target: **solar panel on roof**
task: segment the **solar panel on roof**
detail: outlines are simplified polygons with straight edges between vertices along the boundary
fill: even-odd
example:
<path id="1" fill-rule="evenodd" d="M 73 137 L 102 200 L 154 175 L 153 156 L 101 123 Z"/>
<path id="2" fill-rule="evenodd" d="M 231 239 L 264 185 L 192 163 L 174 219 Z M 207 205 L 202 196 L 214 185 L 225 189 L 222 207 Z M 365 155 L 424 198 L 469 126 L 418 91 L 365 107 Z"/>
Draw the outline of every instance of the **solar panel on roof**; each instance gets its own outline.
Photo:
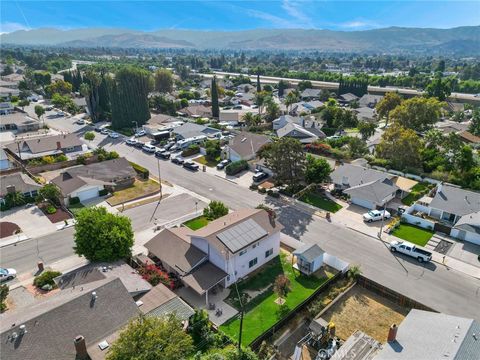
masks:
<path id="1" fill-rule="evenodd" d="M 252 219 L 249 219 L 228 229 L 218 234 L 217 233 L 217 238 L 228 247 L 230 251 L 235 252 L 252 243 L 260 239 L 268 234 L 268 232 Z"/>

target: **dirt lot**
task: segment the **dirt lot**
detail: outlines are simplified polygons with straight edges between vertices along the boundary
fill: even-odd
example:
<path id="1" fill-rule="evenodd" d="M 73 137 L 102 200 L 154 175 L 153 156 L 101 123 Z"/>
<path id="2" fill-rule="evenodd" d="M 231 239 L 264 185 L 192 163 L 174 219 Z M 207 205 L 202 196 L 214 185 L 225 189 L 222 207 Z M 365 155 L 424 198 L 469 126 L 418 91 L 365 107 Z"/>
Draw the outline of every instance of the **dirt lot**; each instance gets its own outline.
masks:
<path id="1" fill-rule="evenodd" d="M 338 302 L 324 314 L 322 316 L 325 320 L 334 322 L 336 326 L 336 335 L 345 340 L 358 329 L 363 331 L 382 343 L 386 343 L 389 327 L 393 324 L 400 324 L 407 314 L 409 310 L 401 307 L 357 285 L 349 291 L 343 299 Z"/>
<path id="2" fill-rule="evenodd" d="M 114 195 L 107 199 L 107 202 L 112 206 L 114 206 L 130 201 L 146 196 L 153 195 L 159 192 L 159 184 L 155 181 L 150 179 L 145 181 L 135 180 L 135 182 L 132 186 L 122 190 L 115 191 Z"/>

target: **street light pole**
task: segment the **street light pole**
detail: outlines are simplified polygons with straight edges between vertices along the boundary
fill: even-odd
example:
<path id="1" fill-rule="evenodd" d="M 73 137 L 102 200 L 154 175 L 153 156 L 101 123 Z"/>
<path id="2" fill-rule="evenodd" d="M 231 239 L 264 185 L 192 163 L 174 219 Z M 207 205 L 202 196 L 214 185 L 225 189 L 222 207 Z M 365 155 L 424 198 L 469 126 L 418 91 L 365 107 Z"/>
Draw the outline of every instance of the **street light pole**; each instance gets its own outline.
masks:
<path id="1" fill-rule="evenodd" d="M 384 224 L 384 220 L 386 209 L 387 200 L 386 202 L 384 198 L 384 205 L 381 221 L 381 225 L 379 233 L 379 239 L 383 238 L 382 237 L 382 233 Z"/>
<path id="2" fill-rule="evenodd" d="M 135 133 L 138 133 L 138 125 L 137 121 L 132 121 L 132 123 L 135 123 Z"/>

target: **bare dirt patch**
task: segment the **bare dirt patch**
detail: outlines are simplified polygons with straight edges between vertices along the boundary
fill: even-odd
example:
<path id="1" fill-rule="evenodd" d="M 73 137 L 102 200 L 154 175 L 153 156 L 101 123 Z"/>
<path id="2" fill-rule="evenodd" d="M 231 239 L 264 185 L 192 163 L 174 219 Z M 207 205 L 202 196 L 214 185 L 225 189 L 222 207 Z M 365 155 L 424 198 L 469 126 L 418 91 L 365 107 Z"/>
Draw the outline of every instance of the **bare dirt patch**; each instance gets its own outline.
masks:
<path id="1" fill-rule="evenodd" d="M 15 234 L 21 231 L 19 226 L 17 224 L 10 222 L 0 222 L 0 238 L 2 238 L 10 236 Z"/>
<path id="2" fill-rule="evenodd" d="M 325 313 L 321 316 L 327 321 L 333 321 L 336 326 L 336 335 L 345 340 L 357 330 L 361 330 L 382 343 L 386 343 L 389 327 L 393 324 L 400 324 L 410 309 L 401 307 L 357 285 L 348 292 L 345 297 L 334 305 Z"/>
<path id="3" fill-rule="evenodd" d="M 46 216 L 53 224 L 67 220 L 71 218 L 70 214 L 61 208 L 57 208 L 56 210 L 58 210 L 53 214 L 49 214 L 47 213 L 45 208 L 41 208 L 43 212 Z"/>

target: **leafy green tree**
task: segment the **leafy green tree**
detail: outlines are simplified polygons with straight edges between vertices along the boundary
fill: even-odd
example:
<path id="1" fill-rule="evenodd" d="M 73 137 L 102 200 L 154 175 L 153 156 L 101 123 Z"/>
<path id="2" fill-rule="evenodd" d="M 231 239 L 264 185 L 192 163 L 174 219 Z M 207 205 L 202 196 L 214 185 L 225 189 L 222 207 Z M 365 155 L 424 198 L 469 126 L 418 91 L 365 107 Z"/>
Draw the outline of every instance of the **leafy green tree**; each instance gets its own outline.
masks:
<path id="1" fill-rule="evenodd" d="M 389 160 L 395 169 L 402 170 L 408 167 L 418 168 L 420 166 L 422 145 L 419 138 L 414 130 L 403 128 L 400 124 L 396 123 L 387 129 L 382 136 L 380 143 L 376 146 L 376 154 L 381 158 Z"/>
<path id="2" fill-rule="evenodd" d="M 48 96 L 51 97 L 55 94 L 57 93 L 61 95 L 68 95 L 72 93 L 72 84 L 63 80 L 58 80 L 45 87 L 45 90 Z"/>
<path id="3" fill-rule="evenodd" d="M 89 131 L 84 134 L 85 141 L 86 140 L 90 141 L 94 140 L 95 136 L 95 133 L 91 131 Z"/>
<path id="4" fill-rule="evenodd" d="M 210 351 L 208 354 L 201 356 L 201 360 L 259 360 L 256 354 L 248 347 L 242 348 L 242 350 L 239 354 L 237 347 L 231 345 L 227 346 L 214 351 Z"/>
<path id="5" fill-rule="evenodd" d="M 41 120 L 41 118 L 45 113 L 45 108 L 43 106 L 39 105 L 35 105 L 34 109 L 35 113 L 36 114 L 38 119 Z"/>
<path id="6" fill-rule="evenodd" d="M 266 105 L 267 99 L 271 96 L 265 91 L 257 91 L 255 95 L 255 103 L 258 107 L 258 114 L 262 114 L 264 106 Z"/>
<path id="7" fill-rule="evenodd" d="M 285 104 L 288 114 L 290 106 L 299 101 L 300 97 L 298 91 L 290 91 L 285 98 Z"/>
<path id="8" fill-rule="evenodd" d="M 278 95 L 279 97 L 283 97 L 285 89 L 287 89 L 289 85 L 287 81 L 283 80 L 280 80 L 278 84 Z"/>
<path id="9" fill-rule="evenodd" d="M 141 316 L 131 321 L 127 326 L 120 334 L 118 339 L 113 343 L 108 352 L 106 358 L 108 360 L 125 360 L 129 359 L 148 360 L 173 360 L 184 359 L 191 355 L 194 349 L 191 337 L 184 331 L 181 321 L 171 314 L 167 317 Z"/>
<path id="10" fill-rule="evenodd" d="M 34 73 L 34 80 L 37 86 L 39 86 L 43 89 L 51 83 L 51 76 L 49 72 L 45 71 L 38 71 Z"/>
<path id="11" fill-rule="evenodd" d="M 26 105 L 27 106 L 31 103 L 26 99 L 23 99 L 19 101 L 18 104 L 22 109 L 23 111 Z"/>
<path id="12" fill-rule="evenodd" d="M 357 127 L 361 135 L 363 140 L 367 140 L 370 137 L 375 134 L 375 132 L 377 125 L 374 123 L 363 121 L 359 121 Z"/>
<path id="13" fill-rule="evenodd" d="M 285 183 L 290 186 L 296 185 L 299 181 L 303 180 L 305 169 L 305 156 L 302 144 L 297 140 L 289 137 L 285 137 L 266 145 L 262 148 L 260 154 L 265 160 L 267 166 L 274 172 L 276 180 L 282 183 Z"/>
<path id="14" fill-rule="evenodd" d="M 306 159 L 305 176 L 305 180 L 308 184 L 315 183 L 323 183 L 328 177 L 332 170 L 328 162 L 324 159 L 315 157 L 307 153 Z"/>
<path id="15" fill-rule="evenodd" d="M 15 192 L 11 192 L 6 194 L 4 198 L 7 208 L 10 208 L 22 205 L 26 204 L 25 203 L 25 197 L 22 192 L 16 191 Z"/>
<path id="16" fill-rule="evenodd" d="M 212 115 L 215 119 L 219 117 L 219 106 L 218 91 L 218 87 L 216 81 L 216 77 L 215 75 L 212 79 L 211 88 L 211 93 L 212 111 Z"/>
<path id="17" fill-rule="evenodd" d="M 398 93 L 394 92 L 387 92 L 383 98 L 376 104 L 376 111 L 380 118 L 385 118 L 386 120 L 385 126 L 389 125 L 390 112 L 402 103 L 402 99 Z"/>
<path id="18" fill-rule="evenodd" d="M 297 87 L 300 92 L 304 91 L 305 89 L 309 89 L 313 87 L 311 81 L 305 80 L 299 82 Z"/>
<path id="19" fill-rule="evenodd" d="M 206 157 L 210 160 L 214 160 L 218 158 L 221 154 L 221 148 L 220 141 L 216 140 L 208 140 L 205 145 L 206 153 Z"/>
<path id="20" fill-rule="evenodd" d="M 209 219 L 210 220 L 214 220 L 219 218 L 228 214 L 229 210 L 224 203 L 223 203 L 219 201 L 211 201 L 207 207 L 203 209 L 203 215 Z"/>
<path id="21" fill-rule="evenodd" d="M 245 123 L 245 125 L 249 127 L 254 126 L 258 126 L 261 122 L 261 118 L 258 114 L 254 114 L 250 112 L 243 114 L 243 118 L 242 118 Z"/>
<path id="22" fill-rule="evenodd" d="M 266 105 L 265 109 L 266 109 L 265 119 L 269 122 L 271 122 L 280 116 L 280 108 L 278 104 L 274 101 L 272 97 L 268 97 L 265 101 Z"/>
<path id="23" fill-rule="evenodd" d="M 288 293 L 291 289 L 291 286 L 289 278 L 283 274 L 279 274 L 275 279 L 274 284 L 274 291 L 277 295 L 278 297 L 282 299 L 286 297 Z"/>
<path id="24" fill-rule="evenodd" d="M 169 93 L 173 91 L 173 75 L 171 71 L 167 69 L 158 69 L 155 73 L 154 77 L 155 81 L 155 90 L 160 92 L 163 93 Z"/>
<path id="25" fill-rule="evenodd" d="M 478 109 L 473 110 L 471 122 L 469 128 L 469 132 L 477 136 L 480 136 L 480 109 L 476 108 Z"/>
<path id="26" fill-rule="evenodd" d="M 125 216 L 113 214 L 107 211 L 105 207 L 92 207 L 81 209 L 77 214 L 74 237 L 75 243 L 74 249 L 76 254 L 83 256 L 91 261 L 113 261 L 126 258 L 131 255 L 131 249 L 134 243 L 134 234 L 132 230 L 130 219 Z"/>
<path id="27" fill-rule="evenodd" d="M 260 76 L 261 75 L 257 74 L 257 80 L 256 87 L 257 93 L 262 91 L 260 80 Z"/>
<path id="28" fill-rule="evenodd" d="M 209 338 L 211 334 L 211 327 L 208 314 L 206 310 L 202 309 L 195 309 L 195 313 L 191 317 L 189 322 L 188 333 L 192 338 L 194 345 L 197 346 L 202 343 L 208 343 L 210 339 Z"/>
<path id="29" fill-rule="evenodd" d="M 7 284 L 4 284 L 0 285 L 0 312 L 1 312 L 5 311 L 7 307 L 6 302 L 9 292 L 9 288 Z"/>
<path id="30" fill-rule="evenodd" d="M 80 92 L 85 98 L 86 102 L 88 111 L 91 118 L 94 123 L 99 121 L 102 116 L 102 109 L 100 105 L 100 87 L 102 80 L 101 76 L 96 72 L 91 69 L 88 69 L 83 77 L 84 81 L 79 87 Z"/>
<path id="31" fill-rule="evenodd" d="M 434 78 L 427 86 L 425 90 L 428 97 L 434 97 L 441 101 L 445 101 L 451 93 L 451 84 L 447 79 L 443 79 L 441 73 L 437 73 Z"/>
<path id="32" fill-rule="evenodd" d="M 48 183 L 50 184 L 45 184 L 38 192 L 37 200 L 40 201 L 45 201 L 47 200 L 53 202 L 53 203 L 58 205 L 60 204 L 60 200 L 62 196 L 60 189 L 54 184 L 52 183 Z"/>
<path id="33" fill-rule="evenodd" d="M 355 159 L 360 157 L 363 156 L 368 153 L 368 149 L 367 145 L 365 141 L 359 138 L 355 137 L 350 137 L 348 141 L 348 151 L 351 158 Z"/>
<path id="34" fill-rule="evenodd" d="M 403 127 L 417 131 L 425 131 L 431 128 L 434 124 L 440 120 L 443 103 L 434 98 L 429 98 L 415 97 L 404 101 L 390 113 L 391 118 L 396 122 Z"/>
<path id="35" fill-rule="evenodd" d="M 150 113 L 148 103 L 148 94 L 150 90 L 150 75 L 146 70 L 131 66 L 127 66 L 121 68 L 116 74 L 114 79 L 110 79 L 110 96 L 112 119 L 112 125 L 113 129 L 131 128 L 134 121 L 140 126 L 146 123 L 150 117 Z"/>
<path id="36" fill-rule="evenodd" d="M 471 147 L 467 145 L 464 145 L 460 150 L 459 154 L 457 155 L 456 162 L 457 168 L 463 173 L 470 171 L 473 167 L 475 163 L 475 161 L 473 155 L 473 151 Z"/>

